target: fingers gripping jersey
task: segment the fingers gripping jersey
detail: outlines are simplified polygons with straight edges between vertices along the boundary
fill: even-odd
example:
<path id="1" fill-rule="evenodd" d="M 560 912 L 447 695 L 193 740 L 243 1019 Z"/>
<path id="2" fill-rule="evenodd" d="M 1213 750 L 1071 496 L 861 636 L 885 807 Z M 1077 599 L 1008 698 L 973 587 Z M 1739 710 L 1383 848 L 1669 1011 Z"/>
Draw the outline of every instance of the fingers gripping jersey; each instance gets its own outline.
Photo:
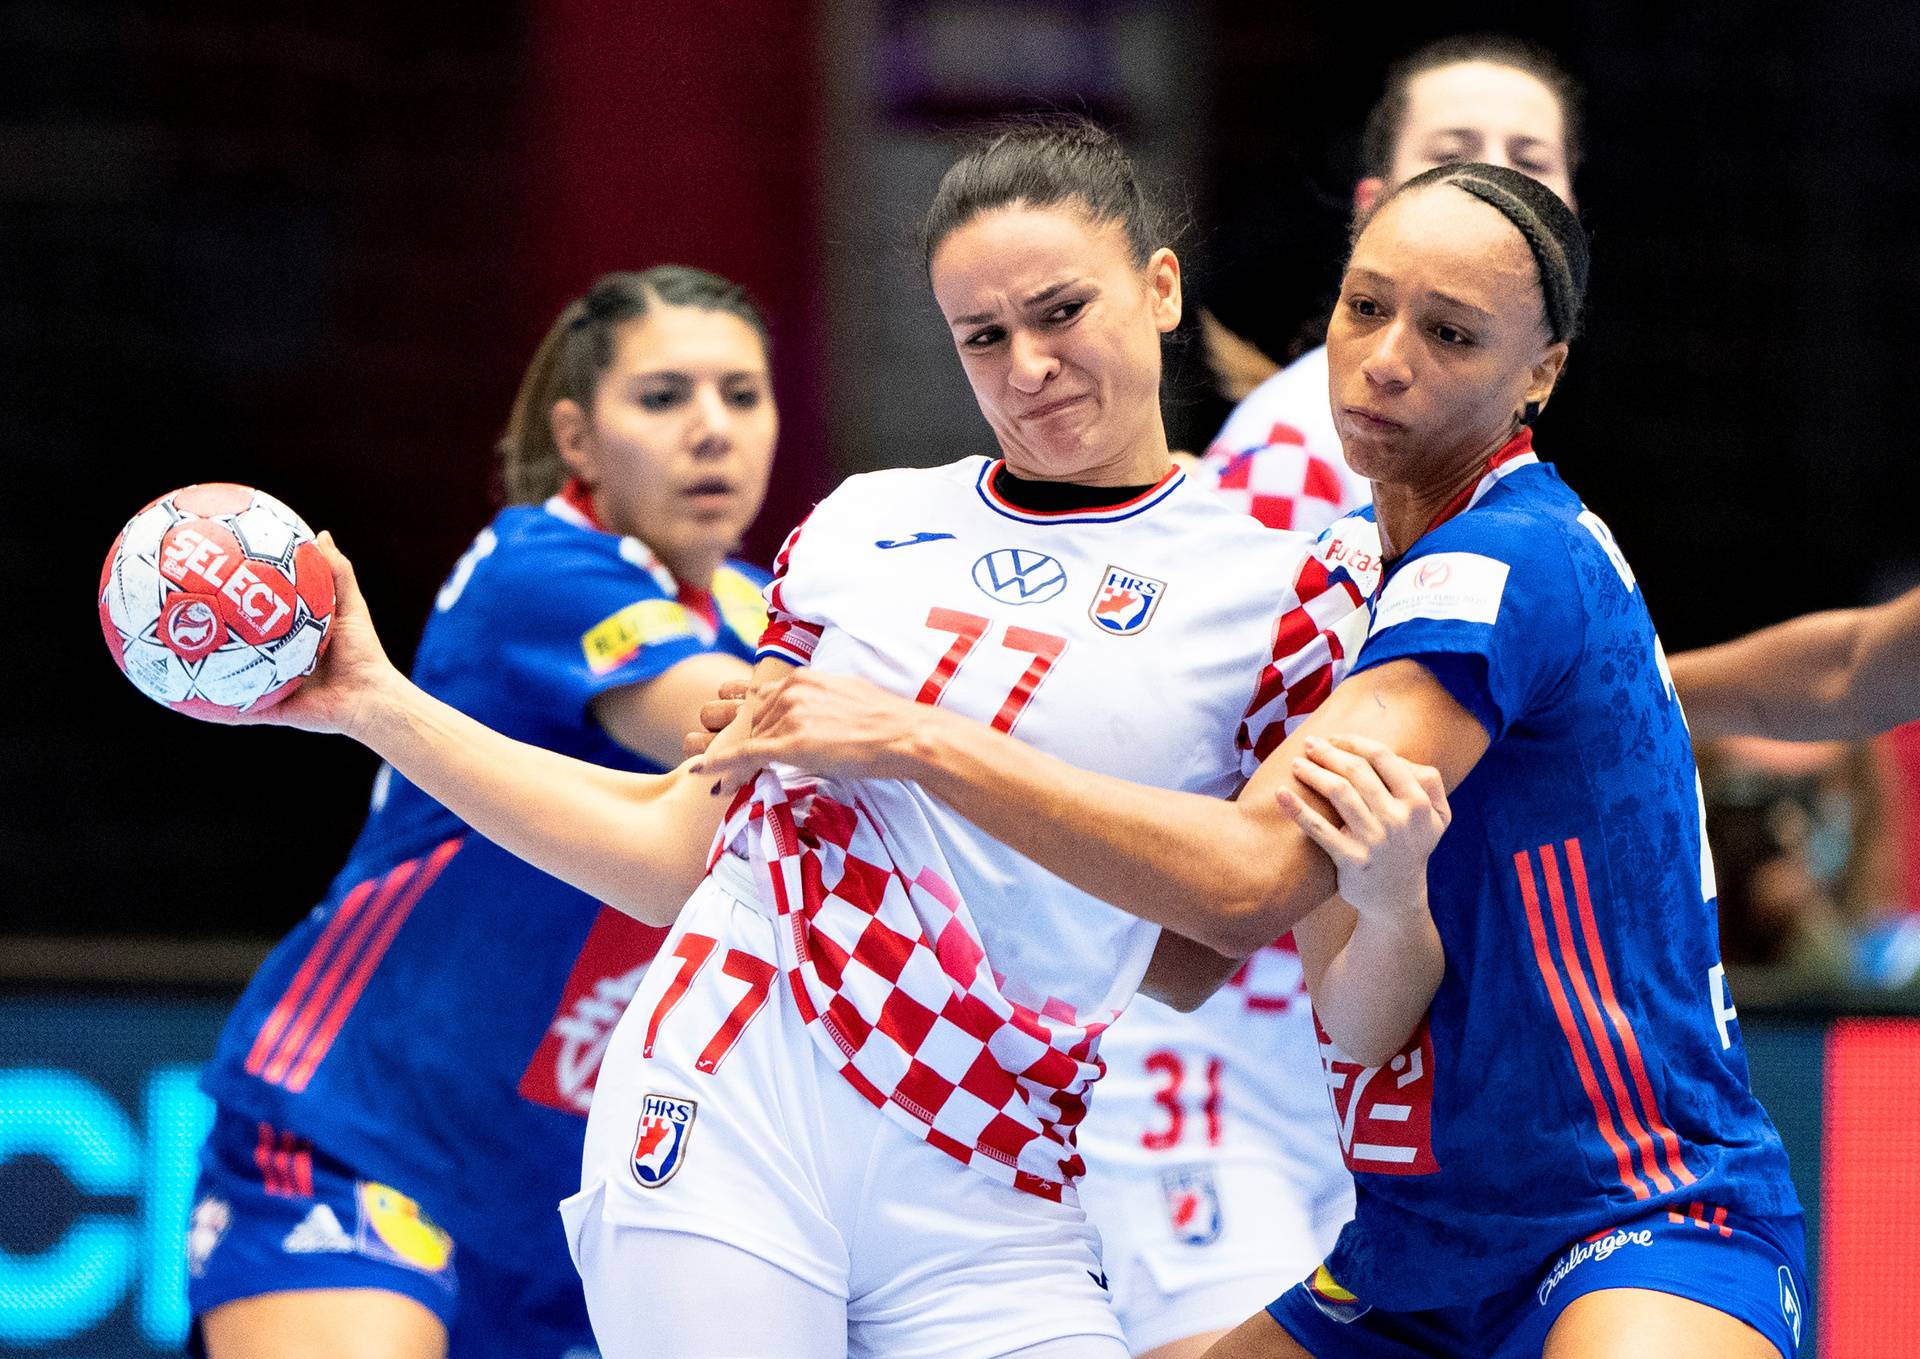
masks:
<path id="1" fill-rule="evenodd" d="M 1326 351 L 1323 347 L 1310 351 L 1256 387 L 1229 416 L 1205 454 L 1203 466 L 1222 498 L 1270 527 L 1317 533 L 1342 515 L 1370 503 L 1371 485 L 1347 466 L 1332 418 Z"/>
<path id="2" fill-rule="evenodd" d="M 895 692 L 973 716 L 1076 765 L 1138 782 L 1223 797 L 1237 789 L 1249 751 L 1304 717 L 1358 637 L 1360 591 L 1313 560 L 1303 537 L 1270 533 L 1175 474 L 1124 506 L 1042 514 L 1011 507 L 991 489 L 992 464 L 978 458 L 932 470 L 905 469 L 852 478 L 819 506 L 777 559 L 764 652 L 867 678 Z M 1097 1038 L 1138 988 L 1158 929 L 1087 895 L 989 838 L 910 782 L 833 783 L 772 769 L 737 804 L 717 842 L 749 855 L 790 928 L 781 932 L 781 967 L 816 1039 L 870 1101 L 957 1158 L 1028 1191 L 1058 1198 L 1081 1171 L 1072 1136 L 1100 1067 Z"/>

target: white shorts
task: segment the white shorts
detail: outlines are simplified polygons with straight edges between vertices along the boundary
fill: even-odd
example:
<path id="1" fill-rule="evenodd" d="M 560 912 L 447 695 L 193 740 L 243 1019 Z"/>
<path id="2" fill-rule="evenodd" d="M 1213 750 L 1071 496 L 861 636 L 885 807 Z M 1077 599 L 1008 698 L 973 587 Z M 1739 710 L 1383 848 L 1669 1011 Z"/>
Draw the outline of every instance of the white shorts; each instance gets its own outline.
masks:
<path id="1" fill-rule="evenodd" d="M 1273 1163 L 1237 1158 L 1185 1159 L 1163 1165 L 1109 1162 L 1095 1165 L 1081 1185 L 1082 1204 L 1099 1232 L 1111 1296 L 1131 1352 L 1138 1355 L 1180 1339 L 1232 1329 L 1310 1273 L 1323 1258 L 1354 1209 L 1351 1179 L 1341 1170 L 1311 1182 L 1277 1157 Z"/>
<path id="2" fill-rule="evenodd" d="M 845 1302 L 848 1354 L 981 1359 L 1076 1336 L 1091 1339 L 1074 1354 L 1123 1355 L 1121 1333 L 1102 1285 L 1096 1238 L 1079 1207 L 1024 1194 L 968 1168 L 896 1125 L 865 1100 L 819 1052 L 775 966 L 773 908 L 758 903 L 744 864 L 729 855 L 690 900 L 609 1042 L 590 1112 L 580 1193 L 561 1205 L 578 1265 L 583 1232 L 606 1226 L 702 1236 L 746 1252 Z M 752 1306 L 723 1278 L 679 1278 L 664 1251 L 646 1277 L 599 1281 L 583 1268 L 588 1297 L 660 1289 L 700 1290 L 721 1306 Z"/>

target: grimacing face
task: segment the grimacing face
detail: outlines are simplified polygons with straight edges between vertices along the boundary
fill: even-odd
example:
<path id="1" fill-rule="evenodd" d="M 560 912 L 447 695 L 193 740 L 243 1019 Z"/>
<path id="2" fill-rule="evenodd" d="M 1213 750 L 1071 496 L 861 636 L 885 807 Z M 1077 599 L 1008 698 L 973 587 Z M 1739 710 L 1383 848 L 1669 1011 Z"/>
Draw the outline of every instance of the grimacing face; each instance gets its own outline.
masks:
<path id="1" fill-rule="evenodd" d="M 1488 163 L 1508 167 L 1542 182 L 1570 206 L 1575 202 L 1566 153 L 1564 111 L 1556 94 L 1538 78 L 1522 70 L 1488 61 L 1469 61 L 1423 71 L 1408 82 L 1406 109 L 1385 179 L 1362 180 L 1355 201 L 1363 215 L 1388 190 L 1437 165 L 1465 162 Z"/>
<path id="2" fill-rule="evenodd" d="M 1567 345 L 1550 341 L 1534 258 L 1521 234 L 1499 211 L 1451 185 L 1437 184 L 1394 198 L 1376 213 L 1355 244 L 1328 329 L 1329 382 L 1335 421 L 1349 465 L 1370 480 L 1416 486 L 1450 474 L 1495 450 L 1515 428 L 1515 415 L 1529 400 L 1544 404 L 1565 360 Z"/>
<path id="3" fill-rule="evenodd" d="M 1038 208 L 1018 203 L 979 214 L 948 234 L 934 252 L 929 267 L 934 291 L 977 401 L 1012 472 L 1032 478 L 1125 486 L 1164 472 L 1165 438 L 1159 403 L 1160 336 L 1176 327 L 1180 314 L 1180 264 L 1169 249 L 1156 250 L 1143 267 L 1133 261 L 1121 223 L 1097 223 L 1070 204 Z"/>
<path id="4" fill-rule="evenodd" d="M 758 334 L 745 320 L 726 312 L 656 303 L 646 315 L 624 323 L 617 332 L 614 356 L 586 409 L 569 399 L 556 403 L 551 416 L 556 443 L 569 466 L 589 486 L 597 512 L 608 529 L 643 540 L 676 575 L 701 580 L 737 543 L 758 512 L 765 495 L 778 428 L 766 355 Z"/>

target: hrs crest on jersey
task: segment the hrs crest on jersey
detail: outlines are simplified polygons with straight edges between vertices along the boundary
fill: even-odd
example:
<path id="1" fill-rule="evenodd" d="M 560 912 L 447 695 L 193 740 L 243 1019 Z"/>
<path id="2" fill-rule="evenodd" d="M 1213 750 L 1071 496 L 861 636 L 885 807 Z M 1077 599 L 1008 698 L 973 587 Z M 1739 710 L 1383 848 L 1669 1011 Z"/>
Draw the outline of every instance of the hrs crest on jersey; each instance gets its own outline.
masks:
<path id="1" fill-rule="evenodd" d="M 1106 633 L 1123 636 L 1137 634 L 1148 626 L 1166 589 L 1166 582 L 1109 565 L 1089 607 L 1089 618 Z"/>
<path id="2" fill-rule="evenodd" d="M 1212 1170 L 1203 1166 L 1185 1166 L 1162 1171 L 1161 1180 L 1168 1211 L 1169 1226 L 1175 1238 L 1185 1245 L 1198 1247 L 1209 1245 L 1219 1238 L 1222 1228 L 1221 1206 Z"/>
<path id="3" fill-rule="evenodd" d="M 643 1188 L 661 1187 L 676 1173 L 684 1159 L 687 1140 L 698 1107 L 693 1100 L 648 1092 L 644 1097 L 631 1162 L 634 1177 Z"/>

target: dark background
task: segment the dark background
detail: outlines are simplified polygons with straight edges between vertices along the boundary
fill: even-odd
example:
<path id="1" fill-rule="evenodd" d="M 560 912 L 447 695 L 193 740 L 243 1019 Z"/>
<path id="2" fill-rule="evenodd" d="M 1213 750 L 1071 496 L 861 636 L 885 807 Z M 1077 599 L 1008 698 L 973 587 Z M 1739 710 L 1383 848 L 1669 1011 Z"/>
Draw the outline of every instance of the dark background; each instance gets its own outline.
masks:
<path id="1" fill-rule="evenodd" d="M 6 578 L 0 934 L 276 936 L 317 900 L 359 823 L 374 760 L 343 741 L 198 724 L 145 701 L 112 671 L 89 597 L 113 534 L 143 502 L 181 483 L 225 479 L 262 485 L 335 534 L 355 559 L 391 649 L 407 653 L 435 586 L 491 508 L 491 450 L 525 359 L 553 312 L 602 270 L 677 259 L 739 277 L 771 312 L 783 433 L 775 499 L 750 545 L 759 556 L 838 475 L 845 420 L 830 394 L 877 357 L 828 330 L 826 201 L 858 147 L 820 115 L 830 81 L 889 54 L 836 47 L 825 0 L 430 5 L 37 2 L 0 13 L 0 445 L 16 507 L 0 547 Z M 1920 363 L 1920 276 L 1910 242 L 1919 204 L 1920 14 L 1854 0 L 1769 14 L 1742 3 L 1452 7 L 1443 24 L 1394 28 L 1365 7 L 1216 1 L 1195 8 L 1199 60 L 1176 73 L 1206 153 L 1187 169 L 1194 290 L 1227 318 L 1290 333 L 1334 277 L 1358 125 L 1391 58 L 1441 32 L 1500 27 L 1546 42 L 1588 83 L 1588 158 L 1576 185 L 1596 243 L 1589 326 L 1538 440 L 1621 539 L 1673 652 L 1809 609 L 1861 602 L 1909 577 L 1920 551 L 1908 522 L 1919 484 L 1906 417 Z M 1186 442 L 1203 442 L 1215 414 L 1182 364 L 1173 425 Z M 1089 1 L 1049 7 L 1092 25 L 1130 7 Z"/>

